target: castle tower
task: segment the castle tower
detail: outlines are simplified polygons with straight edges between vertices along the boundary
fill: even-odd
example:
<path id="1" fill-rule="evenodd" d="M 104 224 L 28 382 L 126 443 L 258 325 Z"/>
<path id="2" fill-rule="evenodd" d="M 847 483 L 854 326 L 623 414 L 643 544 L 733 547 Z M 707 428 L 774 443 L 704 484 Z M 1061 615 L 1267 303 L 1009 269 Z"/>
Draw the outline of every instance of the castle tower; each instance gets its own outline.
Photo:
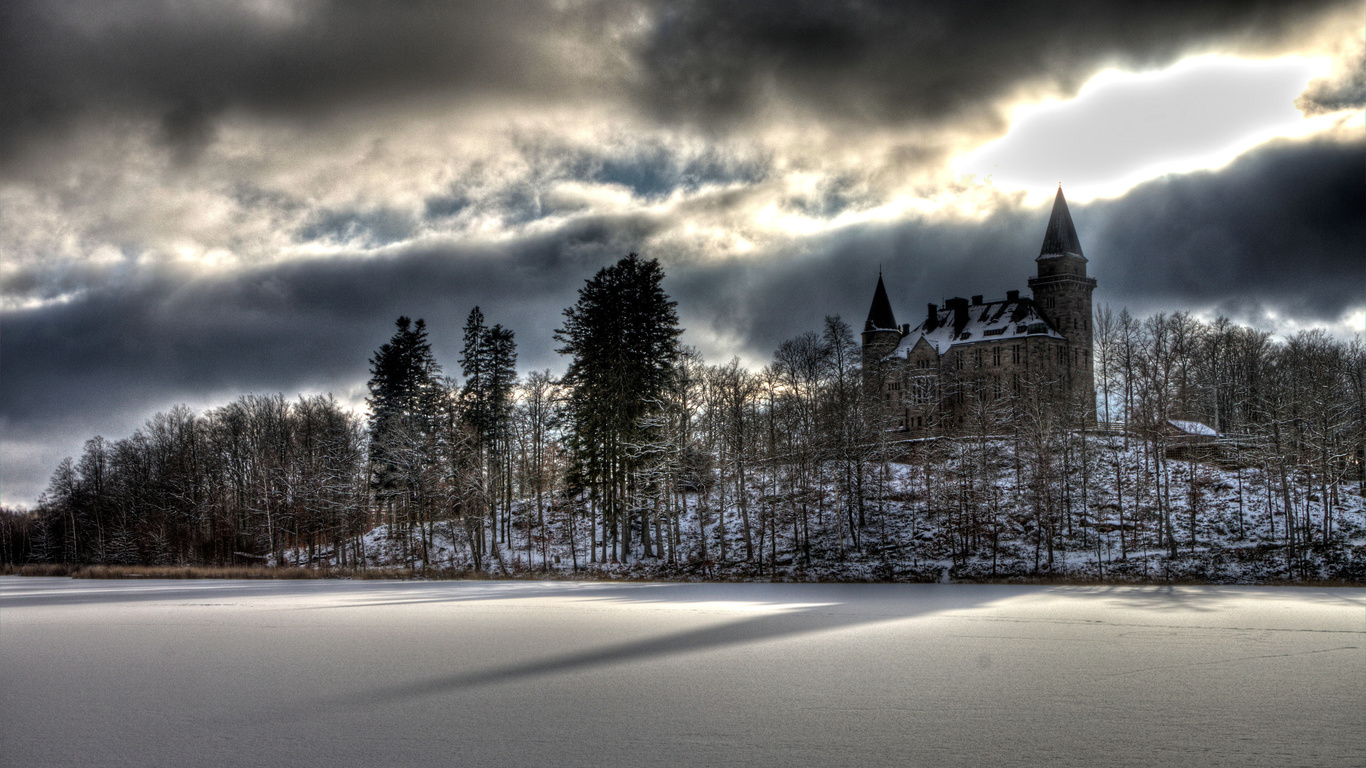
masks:
<path id="1" fill-rule="evenodd" d="M 895 351 L 901 339 L 901 332 L 896 323 L 880 272 L 870 310 L 862 334 L 862 350 L 863 366 L 865 371 L 872 371 L 883 358 Z"/>
<path id="2" fill-rule="evenodd" d="M 1083 398 L 1088 420 L 1093 422 L 1095 418 L 1095 396 L 1092 360 L 1092 294 L 1097 281 L 1087 276 L 1087 260 L 1084 256 L 1060 185 L 1056 195 L 1040 254 L 1036 259 L 1037 277 L 1027 280 L 1038 310 L 1067 340 L 1067 361 L 1059 361 L 1063 368 L 1065 382 Z"/>

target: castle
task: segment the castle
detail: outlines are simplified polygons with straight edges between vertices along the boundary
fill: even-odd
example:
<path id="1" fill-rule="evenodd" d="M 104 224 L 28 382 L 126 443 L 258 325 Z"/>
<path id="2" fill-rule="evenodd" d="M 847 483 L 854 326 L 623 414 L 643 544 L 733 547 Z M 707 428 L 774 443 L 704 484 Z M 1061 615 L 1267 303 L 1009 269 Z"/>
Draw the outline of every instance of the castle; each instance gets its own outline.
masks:
<path id="1" fill-rule="evenodd" d="M 880 397 L 890 426 L 916 434 L 934 434 L 946 425 L 987 414 L 1003 415 L 1011 405 L 1026 402 L 1041 403 L 1043 412 L 1077 414 L 1090 423 L 1096 419 L 1092 353 L 1092 294 L 1097 280 L 1087 276 L 1085 259 L 1060 185 L 1056 196 L 1037 262 L 1037 276 L 1027 280 L 1032 297 L 1021 296 L 1018 290 L 1008 291 L 1005 298 L 987 301 L 980 295 L 950 299 L 941 306 L 929 303 L 923 322 L 914 327 L 897 324 L 880 274 L 861 339 L 866 389 Z"/>

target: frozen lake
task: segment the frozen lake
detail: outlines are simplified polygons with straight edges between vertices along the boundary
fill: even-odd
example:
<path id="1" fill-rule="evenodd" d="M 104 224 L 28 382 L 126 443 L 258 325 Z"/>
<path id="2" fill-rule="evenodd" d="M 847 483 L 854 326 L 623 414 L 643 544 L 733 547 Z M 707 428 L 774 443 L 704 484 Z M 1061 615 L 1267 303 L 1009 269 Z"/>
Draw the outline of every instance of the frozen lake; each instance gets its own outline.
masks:
<path id="1" fill-rule="evenodd" d="M 1366 766 L 1366 591 L 1353 589 L 918 585 L 619 584 L 508 582 L 102 581 L 0 577 L 0 764 L 7 766 L 260 766 L 837 765 L 1331 765 Z"/>

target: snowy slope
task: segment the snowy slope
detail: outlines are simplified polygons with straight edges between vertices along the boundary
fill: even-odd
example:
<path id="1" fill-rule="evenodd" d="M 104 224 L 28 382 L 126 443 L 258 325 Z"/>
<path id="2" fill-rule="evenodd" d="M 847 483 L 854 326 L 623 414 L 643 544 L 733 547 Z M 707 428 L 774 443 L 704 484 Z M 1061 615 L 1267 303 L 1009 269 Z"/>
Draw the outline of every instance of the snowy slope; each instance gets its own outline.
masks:
<path id="1" fill-rule="evenodd" d="M 967 440 L 950 448 L 942 462 L 892 463 L 881 477 L 876 466 L 868 468 L 861 535 L 856 547 L 830 466 L 813 493 L 799 496 L 773 489 L 772 477 L 750 476 L 748 501 L 755 549 L 759 546 L 758 522 L 766 513 L 777 518 L 777 548 L 769 536 L 747 562 L 740 512 L 731 500 L 725 505 L 726 560 L 719 560 L 721 529 L 715 493 L 704 500 L 691 493 L 679 522 L 681 544 L 676 562 L 645 556 L 637 540 L 628 563 L 592 563 L 585 520 L 576 521 L 576 552 L 580 574 L 637 578 L 846 581 L 910 581 L 1043 578 L 1120 580 L 1188 580 L 1233 583 L 1327 579 L 1366 582 L 1366 512 L 1358 483 L 1329 487 L 1329 537 L 1323 542 L 1324 501 L 1317 485 L 1307 490 L 1291 479 L 1290 500 L 1299 522 L 1309 518 L 1310 547 L 1301 540 L 1287 544 L 1283 494 L 1277 477 L 1266 478 L 1261 468 L 1220 466 L 1209 462 L 1169 460 L 1160 504 L 1140 441 L 1098 436 L 1087 443 L 1092 462 L 1085 476 L 1076 470 L 1066 488 L 1054 488 L 1053 536 L 1044 535 L 1050 520 L 1036 508 L 1009 443 L 990 440 L 974 458 Z M 497 575 L 573 571 L 567 523 L 551 514 L 545 530 L 534 530 L 530 553 L 522 515 L 517 514 L 511 544 L 502 543 L 500 558 L 486 557 L 486 568 Z M 461 570 L 473 567 L 463 526 L 441 521 L 429 532 L 428 567 Z M 367 533 L 361 543 L 369 565 L 423 565 L 417 537 L 408 549 L 383 525 Z M 792 546 L 794 525 L 800 517 L 799 500 L 808 506 L 810 549 Z M 1162 507 L 1168 507 L 1177 550 L 1174 558 L 1158 530 Z M 708 558 L 702 560 L 697 510 L 706 501 Z M 287 553 L 286 562 L 293 563 L 300 553 Z M 1194 544 L 1190 539 L 1194 506 Z"/>

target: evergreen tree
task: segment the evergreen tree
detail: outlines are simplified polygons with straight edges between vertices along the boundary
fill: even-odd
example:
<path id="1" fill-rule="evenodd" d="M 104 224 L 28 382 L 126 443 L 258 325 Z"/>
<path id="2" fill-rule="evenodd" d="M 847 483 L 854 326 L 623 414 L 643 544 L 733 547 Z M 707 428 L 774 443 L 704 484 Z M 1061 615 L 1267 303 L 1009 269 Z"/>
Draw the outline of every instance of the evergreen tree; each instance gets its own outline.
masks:
<path id="1" fill-rule="evenodd" d="M 569 391 L 569 407 L 576 477 L 581 477 L 592 498 L 601 504 L 604 526 L 615 542 L 614 555 L 624 556 L 629 547 L 630 526 L 628 500 L 634 488 L 641 451 L 632 449 L 652 441 L 669 382 L 679 357 L 677 304 L 669 299 L 661 287 L 663 271 L 657 260 L 642 260 L 634 253 L 601 271 L 580 290 L 578 303 L 564 311 L 565 325 L 554 334 L 563 345 L 558 351 L 572 358 L 563 381 Z M 602 538 L 605 557 L 608 536 Z"/>
<path id="2" fill-rule="evenodd" d="M 440 385 L 441 371 L 433 356 L 424 321 L 400 317 L 396 322 L 397 330 L 389 342 L 381 346 L 371 361 L 370 398 L 370 453 L 372 485 L 380 502 L 389 512 L 391 525 L 398 525 L 406 534 L 413 524 L 429 521 L 432 515 L 429 471 L 437 466 L 439 459 L 438 427 L 445 389 Z"/>
<path id="3" fill-rule="evenodd" d="M 465 381 L 465 385 L 462 391 L 465 419 L 475 430 L 481 440 L 488 434 L 490 418 L 487 412 L 488 390 L 488 363 L 485 355 L 488 346 L 484 339 L 488 330 L 484 325 L 484 317 L 478 305 L 471 310 L 464 327 L 464 344 L 460 362 Z"/>
<path id="4" fill-rule="evenodd" d="M 513 332 L 498 325 L 486 328 L 481 310 L 477 305 L 469 314 L 464 330 L 464 346 L 460 363 L 467 382 L 462 392 L 465 419 L 476 436 L 476 446 L 482 466 L 480 488 L 488 506 L 494 541 L 510 539 L 510 517 L 504 513 L 500 527 L 499 506 L 506 510 L 511 507 L 511 491 L 510 452 L 507 447 L 513 388 L 516 382 L 516 352 Z"/>

